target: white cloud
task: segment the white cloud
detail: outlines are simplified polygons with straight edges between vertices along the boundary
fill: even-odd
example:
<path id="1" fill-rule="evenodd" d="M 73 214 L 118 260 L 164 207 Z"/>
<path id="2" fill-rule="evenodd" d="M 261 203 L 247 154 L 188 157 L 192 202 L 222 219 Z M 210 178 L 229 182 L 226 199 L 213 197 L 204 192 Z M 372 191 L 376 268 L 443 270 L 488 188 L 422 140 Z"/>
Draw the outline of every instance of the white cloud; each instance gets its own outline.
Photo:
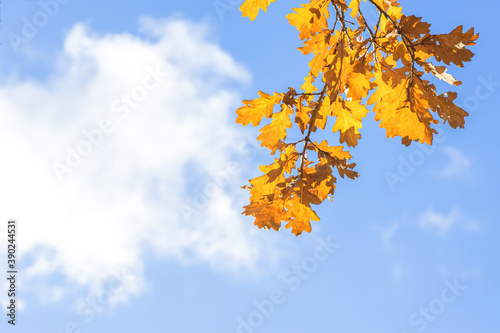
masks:
<path id="1" fill-rule="evenodd" d="M 464 215 L 458 207 L 453 207 L 448 214 L 442 214 L 430 208 L 425 211 L 420 215 L 418 224 L 420 228 L 438 233 L 440 235 L 444 235 L 448 233 L 454 228 L 459 227 L 465 231 L 475 231 L 479 230 L 479 224 L 474 220 Z"/>
<path id="2" fill-rule="evenodd" d="M 249 157 L 241 153 L 242 131 L 231 119 L 241 99 L 228 85 L 249 82 L 250 74 L 229 55 L 208 39 L 206 25 L 175 19 L 159 21 L 146 18 L 141 20 L 143 37 L 125 33 L 100 36 L 78 23 L 69 33 L 50 79 L 43 82 L 33 80 L 4 82 L 0 87 L 0 174 L 2 213 L 18 219 L 21 255 L 29 264 L 23 271 L 23 291 L 37 291 L 47 301 L 56 301 L 80 288 L 88 288 L 91 294 L 99 293 L 116 272 L 127 272 L 128 289 L 116 299 L 139 293 L 148 287 L 142 276 L 147 263 L 158 258 L 175 260 L 181 263 L 203 261 L 215 269 L 239 273 L 255 273 L 279 257 L 274 234 L 260 231 L 241 215 L 241 204 L 248 194 L 238 188 L 247 180 L 231 171 L 231 162 L 240 161 L 238 166 L 242 168 Z M 86 147 L 90 152 L 72 172 L 63 174 L 61 183 L 51 165 L 55 160 L 64 165 L 68 148 L 77 149 L 86 139 L 82 131 L 96 130 L 103 119 L 109 119 L 115 127 L 112 133 L 103 134 L 100 144 Z M 136 98 L 141 91 L 148 94 L 134 109 L 123 103 L 114 103 L 125 94 L 136 93 Z M 157 87 L 149 91 L 140 89 L 145 80 L 152 86 L 151 72 L 158 69 L 168 74 Z M 196 210 L 187 223 L 179 207 L 190 207 Z M 226 172 L 219 185 L 209 175 Z M 194 200 L 193 192 L 203 195 L 203 203 Z"/>
<path id="3" fill-rule="evenodd" d="M 440 149 L 446 154 L 448 158 L 448 163 L 439 171 L 438 175 L 444 178 L 466 177 L 470 176 L 471 170 L 471 162 L 469 158 L 461 151 L 457 148 L 453 147 L 441 147 Z"/>
<path id="4" fill-rule="evenodd" d="M 448 233 L 452 228 L 456 222 L 460 215 L 458 208 L 453 208 L 448 215 L 443 215 L 434 211 L 435 210 L 429 209 L 427 210 L 420 215 L 419 222 L 419 227 L 424 229 L 431 230 L 435 231 L 442 235 Z"/>

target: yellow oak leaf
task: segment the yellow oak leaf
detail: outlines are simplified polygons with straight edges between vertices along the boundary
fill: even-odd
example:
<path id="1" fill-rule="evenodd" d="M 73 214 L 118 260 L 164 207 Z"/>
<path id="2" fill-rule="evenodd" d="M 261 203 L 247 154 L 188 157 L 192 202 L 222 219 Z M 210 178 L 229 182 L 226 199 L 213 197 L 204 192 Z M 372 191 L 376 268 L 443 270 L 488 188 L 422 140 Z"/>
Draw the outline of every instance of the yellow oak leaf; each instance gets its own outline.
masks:
<path id="1" fill-rule="evenodd" d="M 318 111 L 318 115 L 315 122 L 315 126 L 324 130 L 327 122 L 327 118 L 332 115 L 331 103 L 328 95 L 327 94 L 324 98 Z"/>
<path id="2" fill-rule="evenodd" d="M 242 13 L 243 18 L 244 17 L 249 17 L 252 21 L 257 17 L 259 10 L 260 9 L 261 9 L 265 12 L 267 11 L 267 7 L 272 3 L 270 2 L 275 2 L 275 0 L 245 0 L 243 4 L 239 8 Z"/>
<path id="3" fill-rule="evenodd" d="M 354 101 L 359 101 L 363 98 L 367 97 L 370 89 L 372 89 L 372 85 L 371 80 L 373 79 L 373 75 L 370 70 L 370 66 L 368 66 L 364 60 L 359 60 L 361 61 L 356 61 L 355 65 L 352 67 L 352 71 L 348 75 L 347 80 L 348 84 L 348 88 L 347 97 L 352 99 Z"/>
<path id="4" fill-rule="evenodd" d="M 360 1 L 361 0 L 351 0 L 351 1 L 348 7 L 351 9 L 351 15 L 353 18 L 357 17 L 359 11 Z M 365 2 L 367 1 L 365 0 L 364 0 Z"/>
<path id="5" fill-rule="evenodd" d="M 368 112 L 365 105 L 361 104 L 358 102 L 345 101 L 341 101 L 341 103 L 337 103 L 333 108 L 333 115 L 337 117 L 335 124 L 332 130 L 335 132 L 339 131 L 342 133 L 350 131 L 348 146 L 355 146 L 357 143 L 357 138 L 359 131 L 362 127 L 362 118 L 365 117 Z"/>
<path id="6" fill-rule="evenodd" d="M 402 137 L 406 137 L 410 140 L 414 141 L 418 141 L 427 143 L 431 146 L 433 137 L 431 129 L 421 122 L 416 112 L 412 112 L 409 107 L 402 107 L 395 111 L 396 120 L 395 129 L 395 134 Z"/>
<path id="7" fill-rule="evenodd" d="M 282 104 L 282 109 L 280 112 L 272 114 L 272 119 L 271 123 L 261 128 L 260 132 L 261 132 L 257 139 L 261 141 L 261 146 L 266 147 L 272 149 L 277 145 L 280 140 L 284 140 L 287 135 L 286 129 L 293 127 L 289 116 L 294 112 L 287 104 Z"/>
<path id="8" fill-rule="evenodd" d="M 236 110 L 237 116 L 236 123 L 239 123 L 245 126 L 251 123 L 255 126 L 258 126 L 263 117 L 270 118 L 273 112 L 274 105 L 279 104 L 283 98 L 284 94 L 280 94 L 274 93 L 273 95 L 269 95 L 260 91 L 259 92 L 260 97 L 256 99 L 252 100 L 244 100 L 243 103 L 246 106 L 241 107 Z"/>
<path id="9" fill-rule="evenodd" d="M 348 151 L 344 151 L 344 146 L 340 145 L 341 146 L 329 146 L 327 140 L 323 140 L 320 144 L 314 143 L 320 150 L 326 152 L 331 156 L 340 159 L 350 159 L 351 157 L 350 153 Z"/>
<path id="10" fill-rule="evenodd" d="M 255 218 L 254 224 L 260 228 L 271 229 L 275 229 L 273 230 L 279 231 L 281 227 L 281 223 L 285 210 L 277 204 L 273 203 L 274 204 L 267 204 L 257 212 L 252 212 L 250 204 L 249 210 L 245 211 L 245 215 L 253 215 Z M 259 205 L 258 203 L 255 205 Z"/>
<path id="11" fill-rule="evenodd" d="M 293 12 L 286 16 L 290 25 L 295 26 L 300 33 L 299 37 L 302 39 L 315 34 L 323 30 L 328 28 L 328 23 L 327 19 L 329 16 L 328 6 L 331 1 L 325 0 L 321 0 L 317 1 L 314 1 L 308 4 L 301 4 L 301 7 L 293 8 Z"/>
<path id="12" fill-rule="evenodd" d="M 292 232 L 297 236 L 304 232 L 311 232 L 311 225 L 310 221 L 319 221 L 319 218 L 311 207 L 301 203 L 299 198 L 294 197 L 285 203 L 287 210 L 284 215 L 289 221 L 285 227 L 288 228 L 292 228 Z"/>

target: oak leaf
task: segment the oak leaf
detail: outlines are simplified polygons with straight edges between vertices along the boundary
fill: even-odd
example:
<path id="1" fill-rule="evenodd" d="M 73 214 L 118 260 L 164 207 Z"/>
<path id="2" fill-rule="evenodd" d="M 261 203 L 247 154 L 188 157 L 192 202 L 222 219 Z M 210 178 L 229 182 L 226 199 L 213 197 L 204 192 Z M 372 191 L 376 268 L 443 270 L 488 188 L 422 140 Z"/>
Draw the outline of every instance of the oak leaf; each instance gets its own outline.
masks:
<path id="1" fill-rule="evenodd" d="M 259 10 L 260 9 L 261 9 L 265 12 L 267 11 L 267 7 L 272 3 L 270 2 L 275 2 L 275 0 L 246 0 L 240 7 L 241 12 L 242 10 L 242 15 L 245 16 L 249 17 L 252 21 L 257 17 Z"/>

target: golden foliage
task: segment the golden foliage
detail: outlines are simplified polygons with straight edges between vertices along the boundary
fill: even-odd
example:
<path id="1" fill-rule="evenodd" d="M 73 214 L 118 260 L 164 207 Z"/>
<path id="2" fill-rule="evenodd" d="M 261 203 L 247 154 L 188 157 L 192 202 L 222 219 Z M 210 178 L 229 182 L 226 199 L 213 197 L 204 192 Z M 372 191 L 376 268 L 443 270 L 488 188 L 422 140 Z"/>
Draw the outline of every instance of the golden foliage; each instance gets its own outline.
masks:
<path id="1" fill-rule="evenodd" d="M 362 122 L 371 108 L 375 114 L 375 118 L 386 131 L 387 137 L 402 137 L 402 143 L 408 146 L 414 141 L 431 145 L 436 131 L 432 126 L 442 120 L 454 128 L 464 127 L 467 112 L 453 103 L 457 95 L 453 91 L 438 95 L 435 85 L 424 79 L 424 74 L 430 74 L 454 86 L 462 84 L 447 71 L 450 63 L 462 68 L 474 55 L 467 47 L 474 45 L 478 37 L 473 28 L 464 33 L 461 25 L 448 34 L 430 34 L 430 25 L 418 17 L 404 15 L 400 4 L 395 1 L 373 0 L 312 0 L 308 3 L 302 4 L 286 16 L 290 25 L 295 26 L 304 45 L 298 49 L 305 55 L 314 54 L 300 92 L 290 87 L 288 92 L 268 94 L 259 91 L 259 98 L 243 101 L 244 106 L 237 110 L 237 124 L 258 126 L 264 117 L 271 119 L 269 124 L 262 127 L 258 139 L 274 155 L 280 153 L 271 165 L 259 167 L 263 175 L 252 180 L 246 187 L 250 192 L 250 204 L 245 207 L 243 214 L 254 216 L 257 227 L 279 230 L 282 222 L 296 235 L 311 231 L 311 221 L 320 221 L 311 205 L 318 205 L 334 194 L 336 179 L 333 175 L 334 169 L 343 178 L 355 179 L 358 175 L 354 170 L 350 153 L 344 150 L 344 144 L 354 148 L 361 137 Z M 273 0 L 245 0 L 239 10 L 253 21 L 261 9 L 265 12 Z M 332 147 L 325 140 L 319 144 L 310 138 L 317 129 L 326 129 L 328 117 L 333 132 L 339 132 L 340 144 Z M 291 129 L 294 122 L 304 136 L 299 142 L 286 143 L 287 129 Z M 378 14 L 378 19 L 370 25 L 362 12 L 370 4 Z M 317 158 L 316 162 L 308 158 L 307 152 Z"/>

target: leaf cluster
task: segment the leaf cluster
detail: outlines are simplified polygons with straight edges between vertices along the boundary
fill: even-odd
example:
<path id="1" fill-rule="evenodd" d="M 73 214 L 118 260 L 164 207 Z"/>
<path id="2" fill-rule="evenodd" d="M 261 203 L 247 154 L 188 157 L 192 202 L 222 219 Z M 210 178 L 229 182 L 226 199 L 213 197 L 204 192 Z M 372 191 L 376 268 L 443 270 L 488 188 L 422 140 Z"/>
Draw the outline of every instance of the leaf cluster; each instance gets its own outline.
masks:
<path id="1" fill-rule="evenodd" d="M 270 120 L 269 124 L 261 127 L 258 139 L 275 157 L 273 164 L 261 166 L 262 175 L 243 187 L 250 191 L 250 204 L 244 207 L 243 214 L 254 216 L 257 227 L 279 230 L 283 221 L 295 235 L 311 231 L 311 221 L 320 221 L 312 207 L 333 196 L 337 179 L 334 174 L 352 179 L 358 177 L 352 157 L 344 146 L 355 147 L 361 138 L 362 122 L 371 108 L 388 137 L 400 137 L 406 147 L 414 141 L 431 145 L 437 130 L 433 127 L 442 120 L 453 128 L 464 127 L 467 112 L 453 103 L 458 95 L 454 92 L 438 93 L 435 86 L 423 76 L 429 74 L 454 86 L 462 84 L 447 71 L 451 64 L 462 68 L 474 55 L 467 47 L 474 45 L 478 37 L 473 28 L 465 32 L 461 25 L 447 34 L 431 34 L 430 25 L 418 17 L 404 15 L 400 4 L 395 1 L 381 0 L 362 0 L 376 10 L 378 19 L 375 24 L 369 24 L 362 11 L 361 0 L 310 0 L 286 16 L 290 25 L 297 28 L 302 45 L 299 49 L 304 55 L 312 54 L 308 72 L 300 89 L 290 88 L 287 92 L 268 94 L 260 91 L 258 99 L 242 101 L 244 105 L 237 110 L 237 124 L 258 126 L 264 117 Z M 244 16 L 254 20 L 261 8 L 265 12 L 273 0 L 247 0 L 239 7 Z M 331 131 L 339 133 L 339 145 L 329 145 L 327 141 L 319 143 L 312 139 L 312 133 L 326 129 L 328 119 Z M 304 136 L 299 142 L 286 142 L 287 131 L 296 125 Z M 315 161 L 307 157 L 311 155 L 316 157 Z"/>

